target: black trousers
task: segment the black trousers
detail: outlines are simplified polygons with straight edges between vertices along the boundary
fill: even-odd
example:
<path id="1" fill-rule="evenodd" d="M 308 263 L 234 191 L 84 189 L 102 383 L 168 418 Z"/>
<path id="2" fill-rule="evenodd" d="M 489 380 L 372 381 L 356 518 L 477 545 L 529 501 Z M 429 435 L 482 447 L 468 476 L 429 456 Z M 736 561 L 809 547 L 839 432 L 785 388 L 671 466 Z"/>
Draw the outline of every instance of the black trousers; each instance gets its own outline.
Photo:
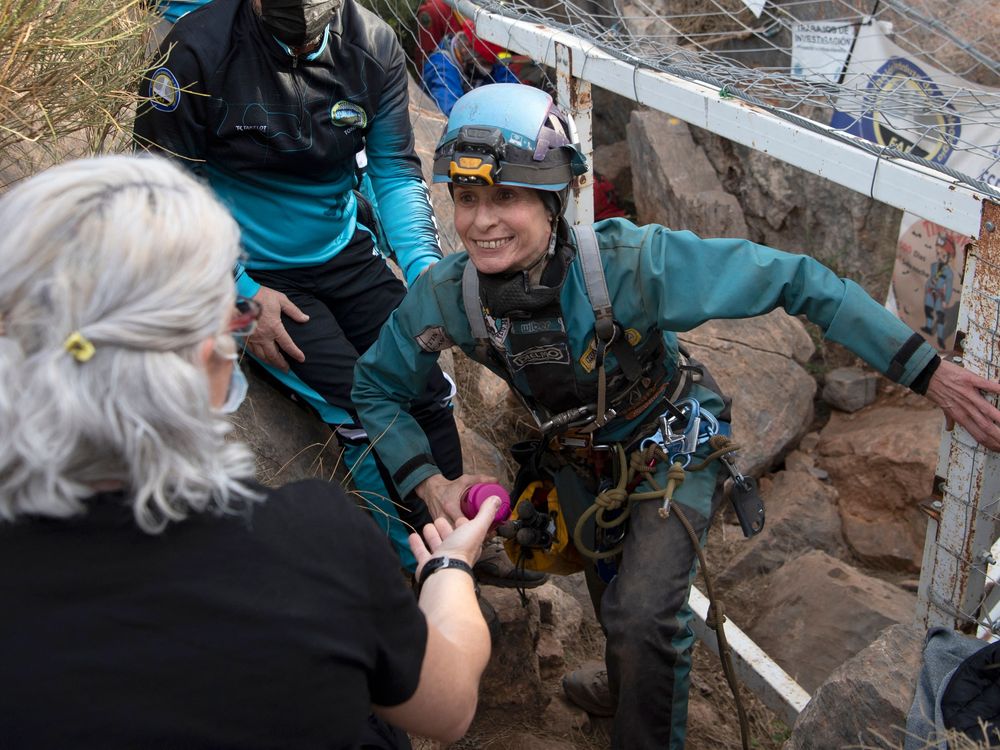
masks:
<path id="1" fill-rule="evenodd" d="M 329 403 L 345 410 L 358 422 L 351 395 L 356 361 L 376 340 L 383 324 L 406 294 L 405 285 L 395 277 L 365 231 L 359 229 L 348 246 L 321 266 L 274 270 L 252 270 L 251 275 L 261 284 L 282 293 L 311 318 L 305 323 L 298 323 L 283 315 L 282 321 L 291 338 L 305 355 L 305 361 L 300 363 L 288 358 L 292 371 Z M 462 474 L 461 448 L 451 408 L 447 403 L 450 385 L 436 366 L 424 393 L 409 409 L 427 435 L 435 461 L 446 478 L 453 479 Z M 402 519 L 418 529 L 431 520 L 422 501 L 415 497 L 400 498 L 388 472 L 375 453 L 380 475 Z"/>

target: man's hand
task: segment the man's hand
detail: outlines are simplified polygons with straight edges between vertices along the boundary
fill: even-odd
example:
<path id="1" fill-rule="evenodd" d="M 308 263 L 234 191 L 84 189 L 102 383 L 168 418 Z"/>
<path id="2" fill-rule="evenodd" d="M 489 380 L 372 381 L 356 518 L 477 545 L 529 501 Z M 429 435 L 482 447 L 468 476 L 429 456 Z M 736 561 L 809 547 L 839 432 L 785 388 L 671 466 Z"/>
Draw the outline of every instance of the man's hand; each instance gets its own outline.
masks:
<path id="1" fill-rule="evenodd" d="M 975 440 L 988 450 L 1000 451 L 1000 411 L 986 400 L 982 392 L 1000 393 L 1000 383 L 989 381 L 953 363 L 943 360 L 930 380 L 926 394 L 929 399 L 943 409 L 949 430 L 957 423 L 966 429 Z"/>
<path id="2" fill-rule="evenodd" d="M 496 478 L 485 475 L 473 475 L 465 474 L 454 480 L 447 480 L 442 474 L 436 474 L 426 479 L 416 486 L 415 492 L 425 503 L 432 519 L 445 518 L 454 523 L 459 519 L 464 518 L 460 505 L 461 495 L 474 484 L 496 482 Z"/>
<path id="3" fill-rule="evenodd" d="M 282 312 L 297 323 L 303 323 L 309 320 L 309 316 L 304 313 L 283 294 L 262 285 L 253 298 L 262 306 L 256 329 L 247 342 L 247 347 L 256 358 L 287 373 L 289 366 L 282 353 L 284 353 L 299 362 L 305 362 L 305 355 L 295 344 L 287 332 L 281 320 Z"/>

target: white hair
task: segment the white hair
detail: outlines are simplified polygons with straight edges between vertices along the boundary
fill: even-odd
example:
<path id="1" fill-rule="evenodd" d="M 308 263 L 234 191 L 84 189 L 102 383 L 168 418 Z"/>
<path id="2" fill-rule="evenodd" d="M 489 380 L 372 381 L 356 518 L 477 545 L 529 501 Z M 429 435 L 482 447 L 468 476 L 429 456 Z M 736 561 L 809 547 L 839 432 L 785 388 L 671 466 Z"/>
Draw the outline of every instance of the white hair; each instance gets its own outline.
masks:
<path id="1" fill-rule="evenodd" d="M 136 523 L 151 534 L 195 511 L 234 511 L 257 497 L 242 481 L 254 475 L 253 457 L 245 446 L 224 440 L 230 425 L 210 406 L 208 377 L 198 358 L 201 343 L 223 332 L 234 302 L 233 265 L 239 254 L 239 228 L 210 191 L 165 159 L 148 156 L 109 156 L 69 162 L 36 175 L 0 198 L 0 373 L 0 520 L 26 515 L 66 517 L 84 512 L 95 483 L 120 482 L 131 499 Z M 67 350 L 66 338 L 77 332 L 95 346 L 92 358 L 81 363 Z"/>

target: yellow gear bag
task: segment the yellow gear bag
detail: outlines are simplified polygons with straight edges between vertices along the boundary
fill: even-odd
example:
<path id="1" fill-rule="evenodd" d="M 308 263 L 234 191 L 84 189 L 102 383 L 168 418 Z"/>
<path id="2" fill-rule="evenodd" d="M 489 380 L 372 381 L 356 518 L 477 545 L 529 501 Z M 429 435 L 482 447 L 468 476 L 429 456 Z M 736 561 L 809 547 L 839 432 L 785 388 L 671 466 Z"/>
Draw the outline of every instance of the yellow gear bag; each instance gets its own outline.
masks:
<path id="1" fill-rule="evenodd" d="M 511 522 L 518 519 L 517 507 L 523 500 L 529 500 L 538 512 L 549 516 L 554 525 L 553 540 L 548 548 L 523 547 L 515 539 L 504 539 L 505 551 L 515 565 L 522 565 L 527 569 L 558 575 L 570 575 L 585 569 L 587 562 L 577 551 L 573 543 L 560 505 L 556 488 L 553 482 L 536 480 L 530 483 L 519 496 L 510 517 Z"/>

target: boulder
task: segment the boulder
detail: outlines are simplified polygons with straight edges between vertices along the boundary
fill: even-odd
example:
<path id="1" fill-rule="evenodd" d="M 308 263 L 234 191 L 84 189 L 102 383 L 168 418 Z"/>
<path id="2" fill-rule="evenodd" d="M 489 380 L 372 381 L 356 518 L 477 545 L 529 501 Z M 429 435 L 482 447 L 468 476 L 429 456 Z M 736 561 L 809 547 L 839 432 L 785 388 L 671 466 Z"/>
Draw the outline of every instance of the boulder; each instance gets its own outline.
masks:
<path id="1" fill-rule="evenodd" d="M 340 449 L 330 428 L 302 403 L 294 402 L 274 385 L 272 381 L 253 365 L 244 362 L 244 369 L 250 385 L 247 398 L 231 419 L 234 426 L 233 437 L 247 444 L 255 454 L 258 480 L 267 485 L 279 485 L 306 478 L 342 479 L 347 471 L 340 465 Z"/>
<path id="2" fill-rule="evenodd" d="M 498 448 L 475 430 L 467 426 L 462 419 L 456 417 L 456 423 L 462 448 L 463 465 L 465 473 L 474 474 L 484 474 L 494 477 L 504 486 L 509 488 L 513 482 L 513 476 L 510 472 L 508 463 L 505 457 Z"/>
<path id="3" fill-rule="evenodd" d="M 493 645 L 491 657 L 480 683 L 480 707 L 487 708 L 506 706 L 541 706 L 545 704 L 537 652 L 540 633 L 539 608 L 537 598 L 530 594 L 527 598 L 527 606 L 523 606 L 519 594 L 515 590 L 490 587 L 483 587 L 482 595 L 495 609 L 501 628 L 501 635 Z"/>
<path id="4" fill-rule="evenodd" d="M 767 579 L 768 589 L 758 602 L 759 617 L 748 630 L 754 641 L 808 691 L 813 692 L 839 666 L 873 642 L 884 628 L 897 623 L 909 623 L 913 617 L 916 601 L 915 596 L 891 584 L 871 577 L 821 551 L 811 551 L 787 562 Z"/>
<path id="5" fill-rule="evenodd" d="M 799 363 L 807 360 L 812 353 L 812 343 L 801 322 L 781 311 L 776 311 L 753 319 L 712 321 L 680 336 L 694 358 L 707 366 L 725 393 L 733 399 L 734 438 L 740 443 L 739 462 L 743 473 L 758 475 L 780 460 L 806 431 L 812 420 L 815 382 Z"/>
<path id="6" fill-rule="evenodd" d="M 841 367 L 831 371 L 825 376 L 822 394 L 824 401 L 837 410 L 852 413 L 871 404 L 876 398 L 878 375 L 873 372 L 866 371 L 856 367 Z"/>
<path id="7" fill-rule="evenodd" d="M 776 159 L 766 154 L 730 141 L 704 130 L 692 128 L 692 136 L 711 162 L 725 189 L 737 198 L 748 230 L 744 236 L 756 242 L 792 252 L 806 253 L 858 282 L 877 298 L 884 298 L 893 265 L 901 215 L 899 210 Z"/>
<path id="8" fill-rule="evenodd" d="M 633 192 L 638 223 L 658 223 L 673 229 L 688 229 L 703 237 L 747 237 L 748 231 L 738 200 L 724 190 L 712 165 L 701 148 L 694 143 L 687 125 L 680 120 L 656 111 L 633 111 L 627 130 L 633 173 Z"/>
<path id="9" fill-rule="evenodd" d="M 884 748 L 902 747 L 905 737 L 906 717 L 911 704 L 921 665 L 924 632 L 911 625 L 900 624 L 887 627 L 876 641 L 836 669 L 815 692 L 793 728 L 786 750 L 832 750 L 851 747 Z"/>
<path id="10" fill-rule="evenodd" d="M 841 497 L 839 505 L 846 541 L 856 555 L 867 564 L 889 570 L 916 572 L 921 563 L 927 520 L 917 507 L 930 493 L 936 466 L 942 421 L 940 412 L 919 396 L 908 395 L 897 405 L 877 404 L 854 414 L 833 413 L 822 433 L 818 448 L 819 462 L 828 472 Z"/>
<path id="11" fill-rule="evenodd" d="M 764 531 L 741 544 L 737 553 L 719 579 L 721 585 L 732 587 L 750 579 L 773 572 L 782 566 L 784 562 L 810 550 L 821 550 L 833 557 L 844 557 L 847 553 L 840 527 L 836 490 L 817 479 L 809 470 L 787 470 L 777 474 L 765 494 L 766 516 Z"/>
<path id="12" fill-rule="evenodd" d="M 595 147 L 593 160 L 595 172 L 611 182 L 614 186 L 618 196 L 623 202 L 633 201 L 633 195 L 632 172 L 628 141 L 620 140 L 613 143 Z"/>
<path id="13" fill-rule="evenodd" d="M 533 595 L 537 598 L 540 616 L 540 621 L 544 629 L 552 633 L 553 637 L 560 643 L 564 644 L 573 642 L 579 638 L 584 616 L 584 609 L 573 595 L 556 586 L 552 581 L 562 577 L 552 577 L 549 582 L 533 590 Z"/>

